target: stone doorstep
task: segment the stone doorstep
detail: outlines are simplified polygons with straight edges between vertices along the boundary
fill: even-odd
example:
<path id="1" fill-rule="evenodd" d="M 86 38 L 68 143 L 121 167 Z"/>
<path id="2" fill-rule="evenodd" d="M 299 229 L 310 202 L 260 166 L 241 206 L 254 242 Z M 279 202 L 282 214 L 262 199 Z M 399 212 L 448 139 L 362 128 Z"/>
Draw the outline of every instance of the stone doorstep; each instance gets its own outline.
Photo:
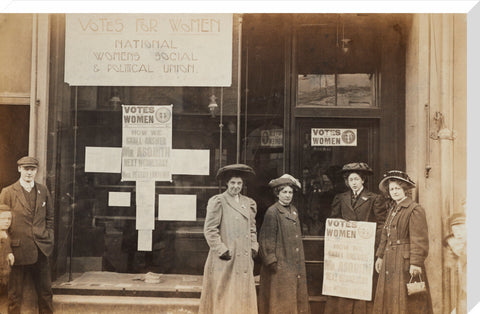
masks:
<path id="1" fill-rule="evenodd" d="M 54 294 L 61 295 L 78 295 L 109 296 L 141 297 L 196 298 L 200 297 L 202 281 L 202 276 L 179 274 L 157 274 L 160 278 L 159 283 L 147 283 L 144 279 L 146 274 L 136 274 L 105 272 L 85 272 L 85 273 L 75 276 L 73 281 L 68 282 L 64 276 L 53 283 L 52 288 Z"/>
<path id="2" fill-rule="evenodd" d="M 195 298 L 170 298 L 148 297 L 109 296 L 94 296 L 72 295 L 53 295 L 55 313 L 75 314 L 88 313 L 113 313 L 117 314 L 154 313 L 197 313 L 200 300 Z"/>

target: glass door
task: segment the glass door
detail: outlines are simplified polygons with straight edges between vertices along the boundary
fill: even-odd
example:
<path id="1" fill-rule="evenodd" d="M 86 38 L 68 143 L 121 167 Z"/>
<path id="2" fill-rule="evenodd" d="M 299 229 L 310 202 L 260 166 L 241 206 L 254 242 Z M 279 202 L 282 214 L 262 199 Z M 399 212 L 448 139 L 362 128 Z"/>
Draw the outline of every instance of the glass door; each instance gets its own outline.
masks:
<path id="1" fill-rule="evenodd" d="M 302 190 L 297 200 L 302 222 L 309 289 L 310 295 L 321 295 L 323 276 L 323 255 L 325 223 L 331 212 L 331 204 L 334 197 L 337 193 L 342 193 L 348 189 L 340 171 L 344 164 L 358 161 L 367 162 L 377 175 L 367 178 L 366 188 L 375 191 L 380 161 L 377 160 L 378 144 L 378 119 L 322 118 L 296 118 L 295 135 L 297 143 L 297 172 L 302 178 Z"/>

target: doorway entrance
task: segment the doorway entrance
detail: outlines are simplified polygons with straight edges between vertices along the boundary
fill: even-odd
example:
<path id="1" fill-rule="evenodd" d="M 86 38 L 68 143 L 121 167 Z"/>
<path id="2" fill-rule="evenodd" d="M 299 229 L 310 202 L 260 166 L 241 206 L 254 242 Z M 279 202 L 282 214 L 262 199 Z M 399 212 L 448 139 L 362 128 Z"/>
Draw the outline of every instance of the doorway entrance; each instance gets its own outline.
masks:
<path id="1" fill-rule="evenodd" d="M 0 170 L 0 189 L 1 189 L 11 184 L 17 180 L 19 176 L 16 164 L 16 161 L 23 156 L 28 155 L 29 137 L 29 123 L 30 109 L 28 105 L 0 105 Z"/>

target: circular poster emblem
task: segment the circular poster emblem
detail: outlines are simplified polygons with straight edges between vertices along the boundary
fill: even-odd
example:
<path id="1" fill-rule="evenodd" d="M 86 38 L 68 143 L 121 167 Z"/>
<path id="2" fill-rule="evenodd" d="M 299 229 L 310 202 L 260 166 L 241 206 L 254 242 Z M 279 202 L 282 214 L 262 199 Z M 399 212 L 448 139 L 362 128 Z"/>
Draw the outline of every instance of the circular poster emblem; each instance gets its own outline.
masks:
<path id="1" fill-rule="evenodd" d="M 343 131 L 341 137 L 344 143 L 348 144 L 352 144 L 355 141 L 356 137 L 355 133 L 354 132 L 350 130 L 345 130 L 347 131 Z"/>
<path id="2" fill-rule="evenodd" d="M 171 117 L 171 111 L 165 108 L 160 108 L 155 112 L 155 116 L 158 122 L 163 123 L 165 123 L 169 121 Z"/>
<path id="3" fill-rule="evenodd" d="M 374 235 L 373 232 L 369 231 L 371 230 L 365 227 L 359 227 L 358 229 L 358 233 L 360 237 L 364 239 L 368 239 L 372 237 Z"/>

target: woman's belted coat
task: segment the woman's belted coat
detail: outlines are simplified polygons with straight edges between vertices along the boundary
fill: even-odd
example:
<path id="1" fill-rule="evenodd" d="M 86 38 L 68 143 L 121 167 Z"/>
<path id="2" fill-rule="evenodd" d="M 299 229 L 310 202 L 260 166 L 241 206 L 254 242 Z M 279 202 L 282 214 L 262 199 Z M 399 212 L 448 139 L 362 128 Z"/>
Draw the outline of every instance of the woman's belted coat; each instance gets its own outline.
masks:
<path id="1" fill-rule="evenodd" d="M 212 314 L 222 314 L 226 313 L 233 314 L 257 314 L 257 302 L 253 270 L 254 264 L 252 254 L 258 253 L 258 245 L 256 233 L 255 215 L 257 210 L 255 200 L 239 194 L 239 203 L 227 192 L 209 198 L 204 228 L 204 234 L 210 249 L 205 265 L 199 313 Z M 228 249 L 231 256 L 230 260 L 219 259 Z"/>
<path id="2" fill-rule="evenodd" d="M 432 306 L 429 292 L 423 294 L 408 296 L 406 285 L 410 279 L 409 269 L 411 264 L 418 266 L 422 268 L 422 279 L 426 281 L 427 289 L 428 285 L 424 264 L 425 258 L 427 257 L 429 248 L 428 231 L 425 210 L 411 199 L 407 197 L 390 211 L 386 221 L 385 227 L 382 231 L 381 241 L 376 254 L 378 258 L 383 258 L 383 262 L 379 277 L 375 296 L 374 307 L 374 313 L 389 313 L 393 314 L 414 313 L 432 313 Z"/>
<path id="3" fill-rule="evenodd" d="M 260 255 L 262 259 L 262 266 L 260 274 L 259 309 L 260 313 L 264 314 L 287 313 L 291 314 L 300 313 L 309 313 L 308 295 L 304 252 L 301 232 L 301 228 L 297 210 L 293 205 L 287 206 L 282 206 L 278 201 L 275 204 L 268 208 L 259 235 L 260 251 Z M 277 263 L 277 271 L 274 272 L 267 266 L 275 262 Z"/>

